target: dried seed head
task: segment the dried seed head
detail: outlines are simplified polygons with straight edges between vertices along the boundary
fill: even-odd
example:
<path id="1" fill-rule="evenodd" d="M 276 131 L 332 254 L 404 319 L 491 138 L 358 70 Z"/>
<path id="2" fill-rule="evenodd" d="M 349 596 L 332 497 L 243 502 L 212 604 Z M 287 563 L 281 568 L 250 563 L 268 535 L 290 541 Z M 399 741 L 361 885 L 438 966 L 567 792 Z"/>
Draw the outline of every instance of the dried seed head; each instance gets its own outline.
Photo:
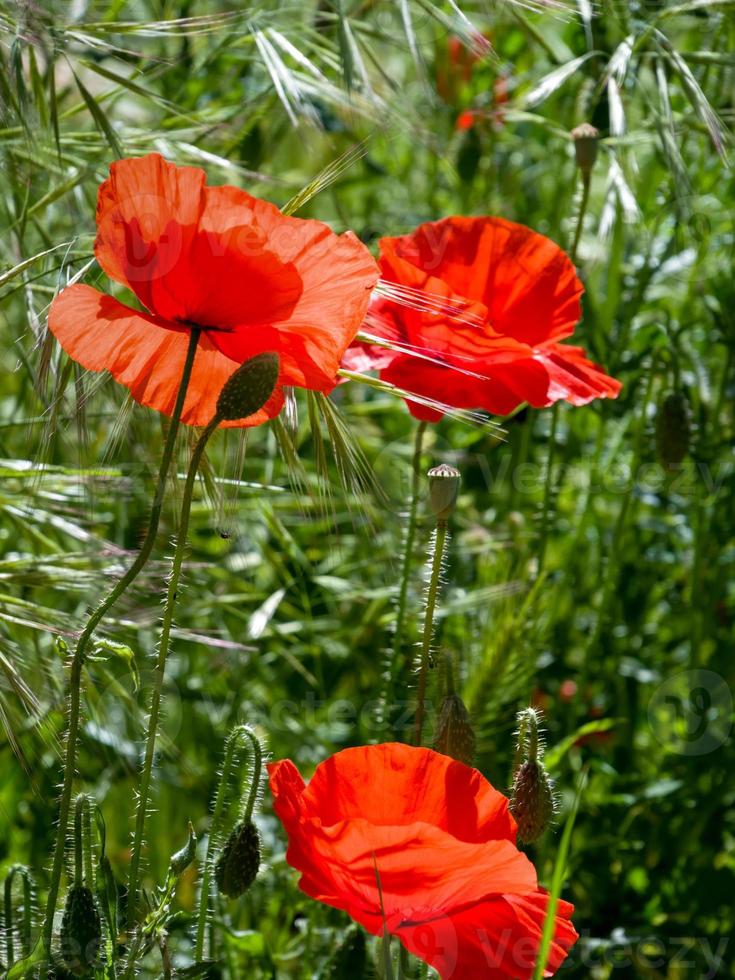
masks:
<path id="1" fill-rule="evenodd" d="M 685 395 L 679 391 L 667 394 L 658 407 L 655 425 L 656 447 L 659 460 L 662 466 L 667 469 L 673 469 L 682 462 L 689 450 L 691 432 L 689 406 Z"/>
<path id="2" fill-rule="evenodd" d="M 223 421 L 235 421 L 247 418 L 262 408 L 271 396 L 277 382 L 280 361 L 277 353 L 267 352 L 257 355 L 243 363 L 230 377 L 225 383 L 220 393 L 217 404 L 217 414 Z"/>
<path id="3" fill-rule="evenodd" d="M 94 895 L 88 887 L 81 885 L 73 885 L 67 894 L 60 932 L 61 955 L 65 965 L 74 976 L 86 977 L 90 975 L 98 961 L 102 937 L 101 921 Z"/>
<path id="4" fill-rule="evenodd" d="M 577 165 L 585 176 L 589 176 L 596 161 L 598 153 L 599 132 L 592 124 L 584 123 L 571 130 L 571 135 L 574 145 Z"/>
<path id="5" fill-rule="evenodd" d="M 542 763 L 526 759 L 517 769 L 514 778 L 510 804 L 509 808 L 518 825 L 518 835 L 521 840 L 528 843 L 534 842 L 545 832 L 552 820 L 555 812 L 555 805 L 552 781 Z"/>
<path id="6" fill-rule="evenodd" d="M 248 890 L 256 878 L 260 865 L 260 838 L 256 826 L 250 821 L 244 821 L 236 825 L 224 845 L 215 865 L 215 879 L 220 892 L 231 899 L 238 898 Z"/>
<path id="7" fill-rule="evenodd" d="M 473 762 L 475 751 L 475 733 L 466 706 L 459 695 L 452 693 L 444 697 L 440 707 L 434 743 L 435 750 L 470 766 Z"/>
<path id="8" fill-rule="evenodd" d="M 431 508 L 437 521 L 446 521 L 453 514 L 458 496 L 461 480 L 461 476 L 459 470 L 447 464 L 441 464 L 428 471 L 429 491 L 429 499 Z"/>

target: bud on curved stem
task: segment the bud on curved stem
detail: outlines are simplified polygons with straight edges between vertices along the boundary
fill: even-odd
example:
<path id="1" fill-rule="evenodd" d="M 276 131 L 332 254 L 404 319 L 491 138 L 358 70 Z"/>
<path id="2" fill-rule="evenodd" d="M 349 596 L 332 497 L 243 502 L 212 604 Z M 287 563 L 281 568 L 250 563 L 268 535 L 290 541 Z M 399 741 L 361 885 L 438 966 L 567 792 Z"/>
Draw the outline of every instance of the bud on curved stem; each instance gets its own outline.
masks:
<path id="1" fill-rule="evenodd" d="M 16 864 L 10 868 L 4 882 L 4 927 L 8 968 L 15 960 L 15 950 L 14 939 L 16 928 L 19 939 L 21 956 L 26 956 L 30 953 L 31 947 L 33 907 L 33 881 L 30 870 L 24 865 Z M 16 877 L 22 881 L 22 918 L 16 927 L 14 912 L 13 887 Z"/>
<path id="2" fill-rule="evenodd" d="M 195 956 L 196 963 L 202 960 L 211 889 L 211 879 L 215 870 L 214 853 L 221 828 L 229 785 L 239 749 L 245 746 L 250 750 L 251 763 L 248 790 L 241 804 L 240 820 L 225 846 L 230 845 L 229 860 L 238 862 L 245 855 L 246 870 L 252 881 L 257 873 L 259 862 L 259 840 L 251 819 L 259 796 L 263 757 L 263 747 L 255 731 L 249 725 L 240 725 L 233 729 L 226 738 L 224 759 L 218 782 L 213 813 L 208 838 L 199 902 Z M 251 865 L 256 865 L 253 874 Z"/>

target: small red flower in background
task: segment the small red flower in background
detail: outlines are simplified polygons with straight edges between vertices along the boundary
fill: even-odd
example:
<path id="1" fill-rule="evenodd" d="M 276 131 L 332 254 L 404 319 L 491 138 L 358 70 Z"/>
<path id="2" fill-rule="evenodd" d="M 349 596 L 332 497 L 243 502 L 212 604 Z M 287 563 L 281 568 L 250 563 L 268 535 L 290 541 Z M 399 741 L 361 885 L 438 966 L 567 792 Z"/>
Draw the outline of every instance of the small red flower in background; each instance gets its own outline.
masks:
<path id="1" fill-rule="evenodd" d="M 202 328 L 182 418 L 189 425 L 206 425 L 212 418 L 222 385 L 242 362 L 263 351 L 278 352 L 281 366 L 277 387 L 265 407 L 247 420 L 224 425 L 256 425 L 278 414 L 282 406 L 284 384 L 329 392 L 342 355 L 360 326 L 378 270 L 369 252 L 351 232 L 338 236 L 321 222 L 284 216 L 275 206 L 232 186 L 206 186 L 202 169 L 172 165 L 156 154 L 112 163 L 109 179 L 99 187 L 95 255 L 102 269 L 113 279 L 130 289 L 149 312 L 140 312 L 86 285 L 76 284 L 64 289 L 52 302 L 48 326 L 67 353 L 89 371 L 108 370 L 142 404 L 169 415 L 174 409 L 192 326 Z"/>
<path id="2" fill-rule="evenodd" d="M 578 406 L 600 397 L 616 397 L 622 385 L 586 358 L 583 349 L 560 343 L 571 335 L 581 315 L 580 296 L 584 290 L 567 255 L 554 242 L 526 227 L 495 217 L 451 217 L 422 225 L 409 235 L 381 239 L 379 262 L 383 279 L 396 285 L 410 303 L 422 302 L 423 310 L 402 305 L 384 295 L 374 297 L 364 331 L 400 346 L 402 351 L 359 344 L 348 350 L 343 365 L 353 370 L 379 369 L 381 378 L 405 390 L 455 408 L 480 409 L 503 416 L 524 402 L 542 408 L 562 399 Z M 436 422 L 442 412 L 411 401 L 408 408 L 416 417 Z"/>
<path id="3" fill-rule="evenodd" d="M 412 953 L 437 969 L 443 979 L 466 980 L 485 978 L 525 980 L 532 975 L 546 911 L 547 895 L 538 885 L 534 866 L 515 846 L 516 828 L 505 797 L 494 789 L 478 771 L 428 749 L 393 743 L 343 750 L 318 766 L 308 787 L 289 759 L 268 765 L 275 810 L 289 836 L 288 862 L 301 873 L 299 886 L 308 896 L 345 911 L 372 934 L 381 936 L 384 927 Z M 560 901 L 546 975 L 553 975 L 578 937 L 569 919 L 574 908 Z"/>

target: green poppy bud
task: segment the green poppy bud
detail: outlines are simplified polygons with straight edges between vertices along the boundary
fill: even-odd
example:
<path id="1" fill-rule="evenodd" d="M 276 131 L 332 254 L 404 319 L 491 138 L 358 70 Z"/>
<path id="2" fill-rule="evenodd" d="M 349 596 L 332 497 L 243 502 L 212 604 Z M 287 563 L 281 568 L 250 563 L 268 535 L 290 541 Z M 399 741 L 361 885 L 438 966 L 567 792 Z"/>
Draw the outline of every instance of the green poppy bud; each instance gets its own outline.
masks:
<path id="1" fill-rule="evenodd" d="M 571 135 L 574 145 L 577 165 L 584 176 L 589 176 L 596 161 L 598 153 L 599 131 L 593 126 L 587 123 L 583 123 L 571 131 Z"/>
<path id="2" fill-rule="evenodd" d="M 440 707 L 434 742 L 435 750 L 468 765 L 472 765 L 475 752 L 475 733 L 466 706 L 459 695 L 452 693 L 444 697 Z"/>
<path id="3" fill-rule="evenodd" d="M 60 934 L 61 955 L 65 965 L 74 976 L 85 977 L 90 975 L 98 961 L 102 937 L 101 921 L 94 895 L 90 888 L 78 884 L 72 886 L 68 892 L 63 913 Z"/>
<path id="4" fill-rule="evenodd" d="M 256 826 L 250 821 L 244 821 L 236 825 L 224 845 L 215 865 L 215 879 L 220 892 L 231 899 L 238 898 L 248 890 L 256 878 L 260 865 L 260 838 Z"/>
<path id="5" fill-rule="evenodd" d="M 552 821 L 555 811 L 555 805 L 552 781 L 542 763 L 529 759 L 522 763 L 515 772 L 509 809 L 518 824 L 518 836 L 523 842 L 531 843 L 540 838 Z"/>
<path id="6" fill-rule="evenodd" d="M 441 464 L 428 471 L 429 491 L 429 500 L 432 511 L 438 522 L 445 522 L 450 518 L 454 511 L 459 492 L 461 477 L 459 470 L 447 464 Z"/>
<path id="7" fill-rule="evenodd" d="M 220 393 L 217 404 L 217 414 L 222 421 L 234 421 L 245 419 L 261 409 L 272 395 L 278 378 L 280 360 L 277 353 L 267 352 L 256 355 L 243 363 L 230 377 L 225 383 Z"/>

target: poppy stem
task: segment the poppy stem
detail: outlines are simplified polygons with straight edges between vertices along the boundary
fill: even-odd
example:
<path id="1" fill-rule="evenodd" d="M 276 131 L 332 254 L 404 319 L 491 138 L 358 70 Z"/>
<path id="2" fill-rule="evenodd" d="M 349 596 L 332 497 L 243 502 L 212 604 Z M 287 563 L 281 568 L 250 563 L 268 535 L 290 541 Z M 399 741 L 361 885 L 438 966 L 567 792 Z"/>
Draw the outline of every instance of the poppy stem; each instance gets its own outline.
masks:
<path id="1" fill-rule="evenodd" d="M 128 889 L 128 924 L 134 923 L 137 912 L 141 854 L 146 821 L 164 678 L 174 613 L 186 544 L 195 480 L 207 442 L 222 420 L 217 413 L 202 432 L 194 448 L 185 480 L 180 518 L 175 548 L 164 607 L 158 655 L 155 668 L 144 759 L 139 789 Z"/>
<path id="2" fill-rule="evenodd" d="M 192 329 L 176 400 L 160 463 L 155 492 L 146 534 L 138 555 L 127 571 L 92 613 L 79 637 L 71 663 L 68 725 L 60 807 L 43 931 L 43 940 L 46 953 L 50 953 L 54 921 L 63 866 L 73 787 L 76 768 L 76 754 L 80 720 L 81 688 L 83 666 L 86 658 L 86 651 L 95 630 L 106 614 L 142 571 L 150 556 L 158 530 L 168 476 L 197 349 L 200 329 Z"/>
<path id="3" fill-rule="evenodd" d="M 383 697 L 382 714 L 384 724 L 392 716 L 395 683 L 402 664 L 401 658 L 404 639 L 408 593 L 417 523 L 418 505 L 420 491 L 421 463 L 424 439 L 428 423 L 422 420 L 416 428 L 412 464 L 411 494 L 402 561 L 397 611 L 390 662 L 388 666 L 388 677 Z"/>
<path id="4" fill-rule="evenodd" d="M 544 566 L 548 536 L 550 511 L 553 493 L 553 473 L 559 413 L 559 405 L 557 401 L 552 408 L 550 429 L 542 508 L 537 557 L 537 576 L 541 575 Z M 578 211 L 574 237 L 570 252 L 571 261 L 576 265 L 578 248 L 589 201 L 591 175 L 590 171 L 581 171 L 582 187 L 582 195 Z"/>
<path id="5" fill-rule="evenodd" d="M 202 961 L 204 952 L 204 941 L 209 908 L 212 872 L 214 863 L 212 857 L 218 836 L 229 785 L 235 753 L 239 743 L 244 739 L 250 739 L 253 755 L 252 779 L 247 800 L 244 807 L 242 817 L 245 822 L 251 819 L 259 787 L 262 765 L 262 748 L 256 735 L 247 725 L 239 725 L 231 731 L 226 740 L 224 761 L 218 782 L 213 812 L 209 831 L 200 891 L 195 952 L 194 960 L 196 964 Z"/>
<path id="6" fill-rule="evenodd" d="M 448 531 L 446 520 L 438 520 L 429 553 L 430 573 L 423 630 L 421 655 L 419 667 L 416 714 L 415 714 L 413 743 L 417 746 L 421 746 L 425 708 L 425 702 L 428 671 L 431 659 L 430 655 L 433 632 L 433 625 Z"/>

